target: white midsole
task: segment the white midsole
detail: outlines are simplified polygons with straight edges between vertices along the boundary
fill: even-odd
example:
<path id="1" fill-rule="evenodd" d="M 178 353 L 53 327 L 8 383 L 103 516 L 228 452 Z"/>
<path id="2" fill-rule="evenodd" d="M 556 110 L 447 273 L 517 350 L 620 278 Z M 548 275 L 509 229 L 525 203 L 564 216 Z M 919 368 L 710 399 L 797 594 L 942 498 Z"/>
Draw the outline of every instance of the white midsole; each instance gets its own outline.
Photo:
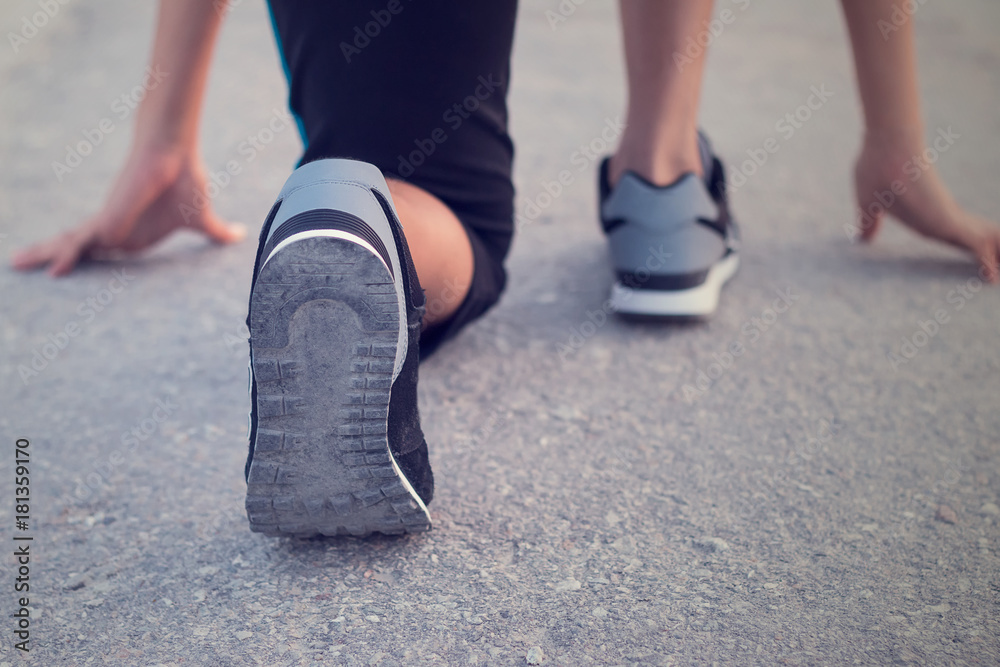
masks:
<path id="1" fill-rule="evenodd" d="M 713 313 L 717 307 L 722 286 L 734 276 L 739 266 L 739 258 L 736 253 L 732 253 L 712 267 L 702 284 L 688 289 L 678 290 L 662 290 L 632 289 L 618 282 L 613 285 L 610 298 L 612 308 L 617 312 L 632 314 L 672 316 L 688 316 L 707 315 Z"/>
<path id="2" fill-rule="evenodd" d="M 360 245 L 369 251 L 381 261 L 391 276 L 391 271 L 380 254 L 376 251 L 374 247 L 362 238 L 345 231 L 339 230 L 333 230 L 319 229 L 300 232 L 292 235 L 282 241 L 272 249 L 261 268 L 266 265 L 267 261 L 279 251 L 294 242 L 310 238 L 319 237 L 337 238 L 349 241 Z"/>
<path id="3" fill-rule="evenodd" d="M 389 453 L 391 462 L 394 470 L 404 487 L 409 493 L 412 499 L 415 500 L 419 507 L 430 521 L 431 518 L 429 511 L 422 499 L 412 486 L 405 474 L 403 474 L 396 461 L 395 457 L 392 453 L 391 447 L 389 447 L 387 442 L 387 450 Z"/>

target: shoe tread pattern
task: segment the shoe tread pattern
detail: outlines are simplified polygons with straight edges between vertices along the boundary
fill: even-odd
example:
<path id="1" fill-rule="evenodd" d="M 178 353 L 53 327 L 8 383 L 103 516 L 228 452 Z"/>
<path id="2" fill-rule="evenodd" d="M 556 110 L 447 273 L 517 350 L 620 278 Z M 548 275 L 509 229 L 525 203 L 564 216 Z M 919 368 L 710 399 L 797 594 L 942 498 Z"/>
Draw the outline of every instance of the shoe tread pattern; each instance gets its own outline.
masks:
<path id="1" fill-rule="evenodd" d="M 254 376 L 257 382 L 258 429 L 248 481 L 246 508 L 251 530 L 272 536 L 297 537 L 411 533 L 430 529 L 429 516 L 407 487 L 391 459 L 387 438 L 387 418 L 399 323 L 398 304 L 393 282 L 383 263 L 363 247 L 342 239 L 318 237 L 296 242 L 282 250 L 263 266 L 254 288 L 251 328 Z"/>

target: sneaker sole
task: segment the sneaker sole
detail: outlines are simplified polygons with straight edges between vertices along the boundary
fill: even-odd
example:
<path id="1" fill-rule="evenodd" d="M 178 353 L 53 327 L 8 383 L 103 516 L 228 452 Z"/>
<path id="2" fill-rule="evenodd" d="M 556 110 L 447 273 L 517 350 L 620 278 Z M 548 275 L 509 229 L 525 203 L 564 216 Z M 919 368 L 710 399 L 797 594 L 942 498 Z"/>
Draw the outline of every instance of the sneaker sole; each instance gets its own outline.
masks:
<path id="1" fill-rule="evenodd" d="M 739 255 L 732 253 L 713 266 L 709 271 L 704 282 L 696 287 L 673 291 L 635 289 L 627 287 L 620 282 L 614 284 L 611 291 L 610 303 L 615 312 L 628 315 L 675 318 L 699 317 L 713 314 L 717 308 L 722 287 L 735 275 L 739 267 Z"/>
<path id="2" fill-rule="evenodd" d="M 393 280 L 381 258 L 361 239 L 342 232 L 324 234 L 316 231 L 293 235 L 274 250 L 260 271 L 253 290 L 251 332 L 258 426 L 248 481 L 246 508 L 251 530 L 267 535 L 297 537 L 412 533 L 430 530 L 430 514 L 392 457 L 387 438 L 388 410 L 400 327 L 398 303 Z"/>

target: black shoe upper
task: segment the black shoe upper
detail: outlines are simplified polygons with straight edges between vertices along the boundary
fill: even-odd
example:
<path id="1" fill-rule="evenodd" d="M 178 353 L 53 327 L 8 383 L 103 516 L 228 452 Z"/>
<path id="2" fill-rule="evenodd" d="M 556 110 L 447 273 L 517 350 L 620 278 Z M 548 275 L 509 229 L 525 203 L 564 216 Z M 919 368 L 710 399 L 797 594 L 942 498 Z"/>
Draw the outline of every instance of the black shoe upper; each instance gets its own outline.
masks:
<path id="1" fill-rule="evenodd" d="M 433 477 L 429 463 L 427 447 L 420 424 L 417 395 L 417 386 L 422 322 L 426 307 L 425 296 L 420 284 L 401 226 L 389 201 L 377 191 L 373 191 L 389 220 L 400 261 L 405 298 L 408 333 L 408 347 L 404 363 L 392 386 L 388 417 L 388 436 L 390 448 L 399 466 L 425 504 L 429 503 L 433 496 Z"/>

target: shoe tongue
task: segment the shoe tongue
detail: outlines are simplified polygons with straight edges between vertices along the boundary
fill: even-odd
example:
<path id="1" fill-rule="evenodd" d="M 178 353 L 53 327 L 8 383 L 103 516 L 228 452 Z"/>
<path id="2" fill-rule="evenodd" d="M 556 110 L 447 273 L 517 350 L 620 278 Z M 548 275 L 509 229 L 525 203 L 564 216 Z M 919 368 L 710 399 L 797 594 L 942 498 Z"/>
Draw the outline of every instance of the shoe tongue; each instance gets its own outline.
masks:
<path id="1" fill-rule="evenodd" d="M 718 207 L 713 201 L 702 179 L 693 173 L 685 174 L 672 184 L 665 186 L 657 186 L 631 172 L 626 172 L 602 204 L 602 213 L 605 219 L 624 218 L 635 224 L 662 229 L 666 226 L 688 224 L 700 218 L 715 220 L 719 215 Z"/>

